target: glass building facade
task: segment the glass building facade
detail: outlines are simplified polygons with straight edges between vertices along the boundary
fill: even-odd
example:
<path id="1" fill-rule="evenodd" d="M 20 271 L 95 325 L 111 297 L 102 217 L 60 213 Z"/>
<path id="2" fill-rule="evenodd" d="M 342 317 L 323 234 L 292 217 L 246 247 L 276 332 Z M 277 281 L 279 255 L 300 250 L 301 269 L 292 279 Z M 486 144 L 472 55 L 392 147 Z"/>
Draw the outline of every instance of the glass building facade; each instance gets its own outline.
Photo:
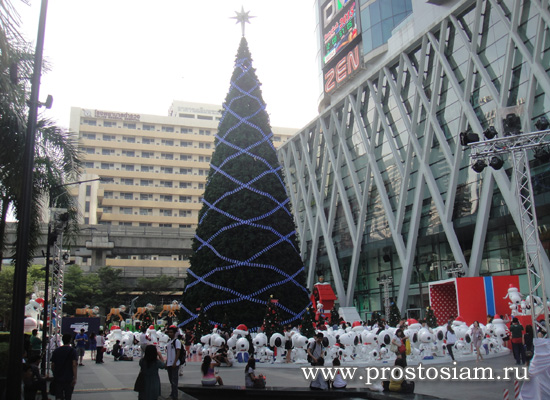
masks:
<path id="1" fill-rule="evenodd" d="M 412 5 L 411 0 L 385 0 L 367 1 L 363 0 L 361 3 L 361 25 L 363 49 L 364 55 L 386 43 L 391 36 L 392 30 L 408 16 L 412 13 Z"/>
<path id="2" fill-rule="evenodd" d="M 524 0 L 479 0 L 447 1 L 443 6 L 412 0 L 412 16 L 398 27 L 416 33 L 376 66 L 359 75 L 335 97 L 322 114 L 280 148 L 279 157 L 284 167 L 300 239 L 301 251 L 309 272 L 307 285 L 312 286 L 320 273 L 333 285 L 341 306 L 356 306 L 362 315 L 383 309 L 382 289 L 376 279 L 384 274 L 393 276 L 391 291 L 401 310 L 422 310 L 429 304 L 428 283 L 449 277 L 444 268 L 452 263 L 462 263 L 468 276 L 519 274 L 522 292 L 528 292 L 517 200 L 511 182 L 512 164 L 509 158 L 501 170 L 485 169 L 480 175 L 471 169 L 470 149 L 460 146 L 459 133 L 468 130 L 480 133 L 492 125 L 503 135 L 503 118 L 508 112 L 520 115 L 523 132 L 536 131 L 533 124 L 542 116 L 550 116 L 550 11 L 541 2 Z M 531 151 L 530 164 L 537 212 L 543 267 L 550 280 L 548 255 L 550 247 L 550 164 L 535 159 Z M 384 16 L 395 15 L 393 6 L 401 1 L 364 2 L 361 12 L 364 50 L 377 44 L 364 33 L 381 23 L 384 41 Z M 425 7 L 433 7 L 436 11 L 427 16 Z M 374 7 L 379 7 L 377 19 L 372 19 Z M 364 24 L 368 9 L 371 25 Z"/>

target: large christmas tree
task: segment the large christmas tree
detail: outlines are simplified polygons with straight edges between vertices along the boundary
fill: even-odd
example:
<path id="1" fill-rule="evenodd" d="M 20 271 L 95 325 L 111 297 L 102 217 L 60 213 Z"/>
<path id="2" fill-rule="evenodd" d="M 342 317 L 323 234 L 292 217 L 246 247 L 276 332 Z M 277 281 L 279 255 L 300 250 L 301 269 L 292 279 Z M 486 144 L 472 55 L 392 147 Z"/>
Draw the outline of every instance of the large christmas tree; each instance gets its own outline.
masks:
<path id="1" fill-rule="evenodd" d="M 192 311 L 201 303 L 211 322 L 224 321 L 224 314 L 235 325 L 243 323 L 250 329 L 260 328 L 271 293 L 277 299 L 282 325 L 300 320 L 309 302 L 305 281 L 304 267 L 299 254 L 294 223 L 282 173 L 272 141 L 273 134 L 246 40 L 243 36 L 238 50 L 234 70 L 215 141 L 215 145 L 199 218 L 199 224 L 195 235 L 183 302 L 188 317 L 184 324 L 198 317 Z"/>

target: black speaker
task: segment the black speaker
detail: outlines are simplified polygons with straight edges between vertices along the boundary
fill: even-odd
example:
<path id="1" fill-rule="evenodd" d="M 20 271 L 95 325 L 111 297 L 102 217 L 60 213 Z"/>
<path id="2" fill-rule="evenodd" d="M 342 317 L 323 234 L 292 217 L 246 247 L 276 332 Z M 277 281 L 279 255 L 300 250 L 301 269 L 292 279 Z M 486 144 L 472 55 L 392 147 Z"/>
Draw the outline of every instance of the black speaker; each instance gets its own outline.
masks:
<path id="1" fill-rule="evenodd" d="M 391 258 L 390 255 L 386 254 L 384 254 L 383 257 L 384 262 L 390 262 Z"/>

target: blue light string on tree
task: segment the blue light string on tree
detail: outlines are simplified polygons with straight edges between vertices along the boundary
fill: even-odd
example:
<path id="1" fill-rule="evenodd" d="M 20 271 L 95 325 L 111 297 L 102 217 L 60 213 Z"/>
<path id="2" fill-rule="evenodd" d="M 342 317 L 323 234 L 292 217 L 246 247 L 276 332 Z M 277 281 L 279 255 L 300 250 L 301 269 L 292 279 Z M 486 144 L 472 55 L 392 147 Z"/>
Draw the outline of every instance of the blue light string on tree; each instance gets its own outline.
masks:
<path id="1" fill-rule="evenodd" d="M 237 220 L 238 222 L 228 225 L 224 227 L 218 231 L 208 239 L 207 239 L 206 243 L 210 243 L 213 239 L 221 233 L 227 230 L 235 228 L 241 226 L 246 225 L 257 228 L 263 230 L 267 230 L 271 232 L 278 237 L 285 241 L 294 248 L 295 252 L 297 250 L 292 242 L 288 239 L 289 235 L 282 235 L 276 230 L 272 227 L 265 225 L 257 224 L 250 222 L 259 219 L 264 219 L 275 212 L 276 212 L 279 207 L 261 216 L 253 218 L 246 220 L 240 219 L 215 207 L 211 207 L 211 209 L 215 210 L 229 218 Z M 202 245 L 196 250 L 198 251 L 205 245 Z"/>
<path id="2" fill-rule="evenodd" d="M 220 254 L 214 247 L 209 244 L 204 242 L 199 236 L 195 236 L 198 240 L 207 245 L 208 249 L 209 247 L 215 255 L 222 260 L 239 266 L 260 267 L 264 267 L 266 264 L 259 264 L 250 262 L 271 249 L 280 243 L 283 240 L 281 239 L 271 244 L 259 252 L 254 255 L 243 261 L 231 259 Z M 274 266 L 267 265 L 268 268 L 273 268 L 280 274 L 288 276 L 285 272 Z M 295 284 L 307 293 L 307 289 L 302 285 L 294 281 Z M 197 281 L 191 283 L 186 287 L 192 287 Z M 293 232 L 290 234 L 294 234 L 294 230 Z"/>
<path id="3" fill-rule="evenodd" d="M 282 203 L 275 199 L 271 195 L 267 196 L 265 192 L 253 188 L 250 184 L 260 179 L 269 172 L 264 172 L 257 177 L 248 182 L 244 184 L 228 175 L 223 172 L 222 174 L 226 176 L 235 183 L 239 186 L 231 191 L 225 193 L 221 196 L 211 205 L 203 199 L 203 204 L 207 204 L 209 207 L 209 209 L 205 211 L 199 222 L 200 225 L 212 207 L 224 199 L 242 190 L 247 189 L 253 192 L 269 198 L 277 204 L 277 208 L 282 208 L 288 216 L 292 216 L 290 212 L 285 205 L 289 204 L 289 200 L 288 198 L 284 201 Z M 211 168 L 215 170 L 219 170 L 216 166 L 212 165 Z M 268 214 L 264 214 L 265 215 L 258 218 L 264 218 Z"/>
<path id="4" fill-rule="evenodd" d="M 292 278 L 295 274 L 291 276 L 287 274 L 287 273 L 272 265 L 258 264 L 251 263 L 247 262 L 240 262 L 236 264 L 223 267 L 217 267 L 215 272 L 210 271 L 206 274 L 200 277 L 191 270 L 188 270 L 188 273 L 196 279 L 195 281 L 187 285 L 187 288 L 190 288 L 199 283 L 199 282 L 206 283 L 205 278 L 207 278 L 214 273 L 238 267 L 246 266 L 248 267 L 269 269 L 279 273 L 287 278 L 291 278 L 292 283 L 301 289 L 306 293 L 308 293 L 307 289 Z M 305 270 L 303 266 L 298 270 L 300 271 Z"/>
<path id="5" fill-rule="evenodd" d="M 239 156 L 245 154 L 256 159 L 266 165 L 271 170 L 278 172 L 282 167 L 278 166 L 274 169 L 269 163 L 269 162 L 259 155 L 254 154 L 248 151 L 266 142 L 274 149 L 270 136 L 266 136 L 264 132 L 258 127 L 257 128 L 264 137 L 263 139 L 255 143 L 250 145 L 244 149 L 232 143 L 225 140 L 225 135 L 221 137 L 217 136 L 219 141 L 217 145 L 218 146 L 222 143 L 235 150 L 237 150 L 237 152 L 227 157 L 222 163 L 219 167 L 223 167 L 226 163 Z M 282 185 L 285 186 L 278 173 L 277 175 Z"/>

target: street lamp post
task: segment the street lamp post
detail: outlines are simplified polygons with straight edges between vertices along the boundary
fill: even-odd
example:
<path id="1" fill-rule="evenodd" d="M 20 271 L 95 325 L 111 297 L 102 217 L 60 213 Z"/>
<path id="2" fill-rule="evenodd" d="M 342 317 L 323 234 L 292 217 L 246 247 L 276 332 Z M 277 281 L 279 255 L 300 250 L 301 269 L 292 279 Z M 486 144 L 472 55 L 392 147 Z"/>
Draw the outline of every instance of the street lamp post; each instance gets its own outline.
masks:
<path id="1" fill-rule="evenodd" d="M 38 109 L 41 105 L 39 101 L 39 93 L 43 56 L 45 26 L 48 0 L 42 0 L 38 27 L 36 48 L 34 58 L 33 73 L 31 83 L 31 93 L 29 101 L 29 111 L 23 159 L 21 195 L 21 212 L 19 220 L 19 227 L 17 237 L 17 253 L 15 263 L 14 283 L 8 364 L 10 368 L 8 369 L 6 393 L 8 399 L 17 399 L 21 397 L 21 382 L 23 351 L 24 339 L 23 341 L 24 319 L 23 310 L 25 305 L 28 256 L 28 240 L 30 232 L 31 218 L 31 208 L 33 188 L 34 152 Z"/>
<path id="2" fill-rule="evenodd" d="M 50 217 L 48 223 L 48 228 L 46 244 L 45 277 L 44 313 L 43 323 L 42 346 L 42 354 L 45 355 L 48 348 L 46 341 L 48 329 L 48 316 L 49 318 L 49 323 L 52 324 L 51 317 L 52 313 L 48 312 L 49 300 L 49 286 L 51 247 L 54 244 L 50 242 L 52 235 L 52 223 L 55 223 L 55 217 L 53 222 L 50 214 Z M 98 181 L 102 178 L 94 178 L 96 179 L 85 180 L 61 184 L 50 188 L 50 192 L 48 208 L 50 213 L 54 205 L 56 199 L 65 193 L 63 193 L 55 197 L 51 195 L 54 190 L 64 187 L 89 182 Z M 46 357 L 42 357 L 41 366 L 42 374 L 46 375 L 49 369 L 49 351 Z"/>

